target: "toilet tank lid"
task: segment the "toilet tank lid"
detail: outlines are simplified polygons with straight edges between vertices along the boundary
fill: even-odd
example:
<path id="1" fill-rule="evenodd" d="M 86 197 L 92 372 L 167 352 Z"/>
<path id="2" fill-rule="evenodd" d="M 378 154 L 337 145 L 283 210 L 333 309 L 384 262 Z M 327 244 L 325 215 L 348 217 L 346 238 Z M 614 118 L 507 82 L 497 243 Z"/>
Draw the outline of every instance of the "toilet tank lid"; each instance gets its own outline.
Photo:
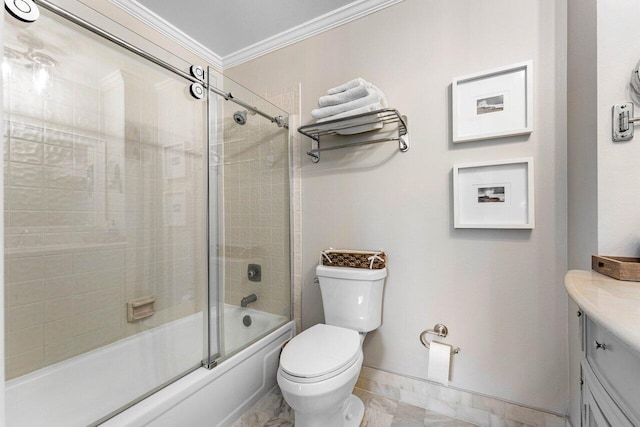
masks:
<path id="1" fill-rule="evenodd" d="M 385 278 L 387 275 L 387 268 L 379 269 L 349 268 L 350 267 L 335 267 L 320 265 L 316 267 L 316 276 L 344 279 L 357 280 L 377 280 Z"/>

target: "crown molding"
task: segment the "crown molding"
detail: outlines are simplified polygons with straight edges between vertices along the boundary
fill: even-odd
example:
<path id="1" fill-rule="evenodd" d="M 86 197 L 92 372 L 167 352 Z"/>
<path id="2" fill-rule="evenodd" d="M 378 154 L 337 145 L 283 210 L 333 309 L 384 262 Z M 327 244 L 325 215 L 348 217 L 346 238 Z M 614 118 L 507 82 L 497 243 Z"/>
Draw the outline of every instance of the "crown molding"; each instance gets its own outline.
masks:
<path id="1" fill-rule="evenodd" d="M 362 17 L 398 3 L 404 0 L 357 0 L 351 3 L 320 16 L 247 47 L 227 55 L 222 58 L 223 68 L 229 68 L 287 46 Z"/>
<path id="2" fill-rule="evenodd" d="M 209 49 L 135 0 L 108 0 L 108 1 L 175 42 L 217 67 L 220 71 L 240 64 L 347 23 L 401 2 L 402 0 L 358 0 L 313 19 L 254 44 L 222 57 Z"/>
<path id="3" fill-rule="evenodd" d="M 223 61 L 221 56 L 212 51 L 200 43 L 141 4 L 134 0 L 108 0 L 109 2 L 138 19 L 147 25 L 180 45 L 186 49 L 197 55 L 214 66 L 221 72 L 223 69 Z"/>

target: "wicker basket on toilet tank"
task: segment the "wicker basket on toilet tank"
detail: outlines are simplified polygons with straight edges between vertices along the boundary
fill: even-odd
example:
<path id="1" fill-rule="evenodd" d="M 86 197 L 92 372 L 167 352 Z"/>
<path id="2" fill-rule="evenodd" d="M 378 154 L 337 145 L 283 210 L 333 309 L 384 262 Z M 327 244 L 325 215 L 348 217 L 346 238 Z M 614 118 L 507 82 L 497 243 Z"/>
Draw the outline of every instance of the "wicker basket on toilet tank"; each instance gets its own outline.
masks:
<path id="1" fill-rule="evenodd" d="M 369 251 L 328 249 L 321 252 L 320 257 L 320 264 L 326 266 L 371 269 L 383 269 L 386 265 L 386 254 L 382 251 Z"/>

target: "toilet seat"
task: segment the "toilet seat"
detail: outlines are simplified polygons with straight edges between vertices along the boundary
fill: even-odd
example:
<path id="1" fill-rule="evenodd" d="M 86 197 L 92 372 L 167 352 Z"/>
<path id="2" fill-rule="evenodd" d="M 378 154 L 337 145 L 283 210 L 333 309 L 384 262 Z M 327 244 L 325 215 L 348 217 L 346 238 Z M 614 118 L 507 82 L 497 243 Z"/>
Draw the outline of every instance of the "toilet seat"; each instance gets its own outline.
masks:
<path id="1" fill-rule="evenodd" d="M 280 359 L 280 370 L 282 375 L 291 381 L 303 383 L 319 382 L 338 375 L 346 370 L 356 362 L 361 352 L 359 332 L 353 330 L 324 324 L 318 324 L 301 333 L 290 341 L 283 350 Z"/>

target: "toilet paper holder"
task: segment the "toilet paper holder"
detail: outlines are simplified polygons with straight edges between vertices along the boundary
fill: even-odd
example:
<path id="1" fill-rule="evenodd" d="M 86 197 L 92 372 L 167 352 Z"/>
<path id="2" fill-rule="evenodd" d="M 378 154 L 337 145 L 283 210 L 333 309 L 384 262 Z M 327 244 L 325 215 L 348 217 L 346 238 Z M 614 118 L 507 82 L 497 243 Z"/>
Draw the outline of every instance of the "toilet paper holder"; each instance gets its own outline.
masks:
<path id="1" fill-rule="evenodd" d="M 420 340 L 423 346 L 429 350 L 430 348 L 430 344 L 428 340 L 427 342 L 426 335 L 431 334 L 441 337 L 447 337 L 448 333 L 448 328 L 443 324 L 436 324 L 433 329 L 428 329 L 424 331 L 420 334 Z M 450 351 L 452 355 L 458 354 L 460 352 L 460 348 L 454 348 Z"/>

